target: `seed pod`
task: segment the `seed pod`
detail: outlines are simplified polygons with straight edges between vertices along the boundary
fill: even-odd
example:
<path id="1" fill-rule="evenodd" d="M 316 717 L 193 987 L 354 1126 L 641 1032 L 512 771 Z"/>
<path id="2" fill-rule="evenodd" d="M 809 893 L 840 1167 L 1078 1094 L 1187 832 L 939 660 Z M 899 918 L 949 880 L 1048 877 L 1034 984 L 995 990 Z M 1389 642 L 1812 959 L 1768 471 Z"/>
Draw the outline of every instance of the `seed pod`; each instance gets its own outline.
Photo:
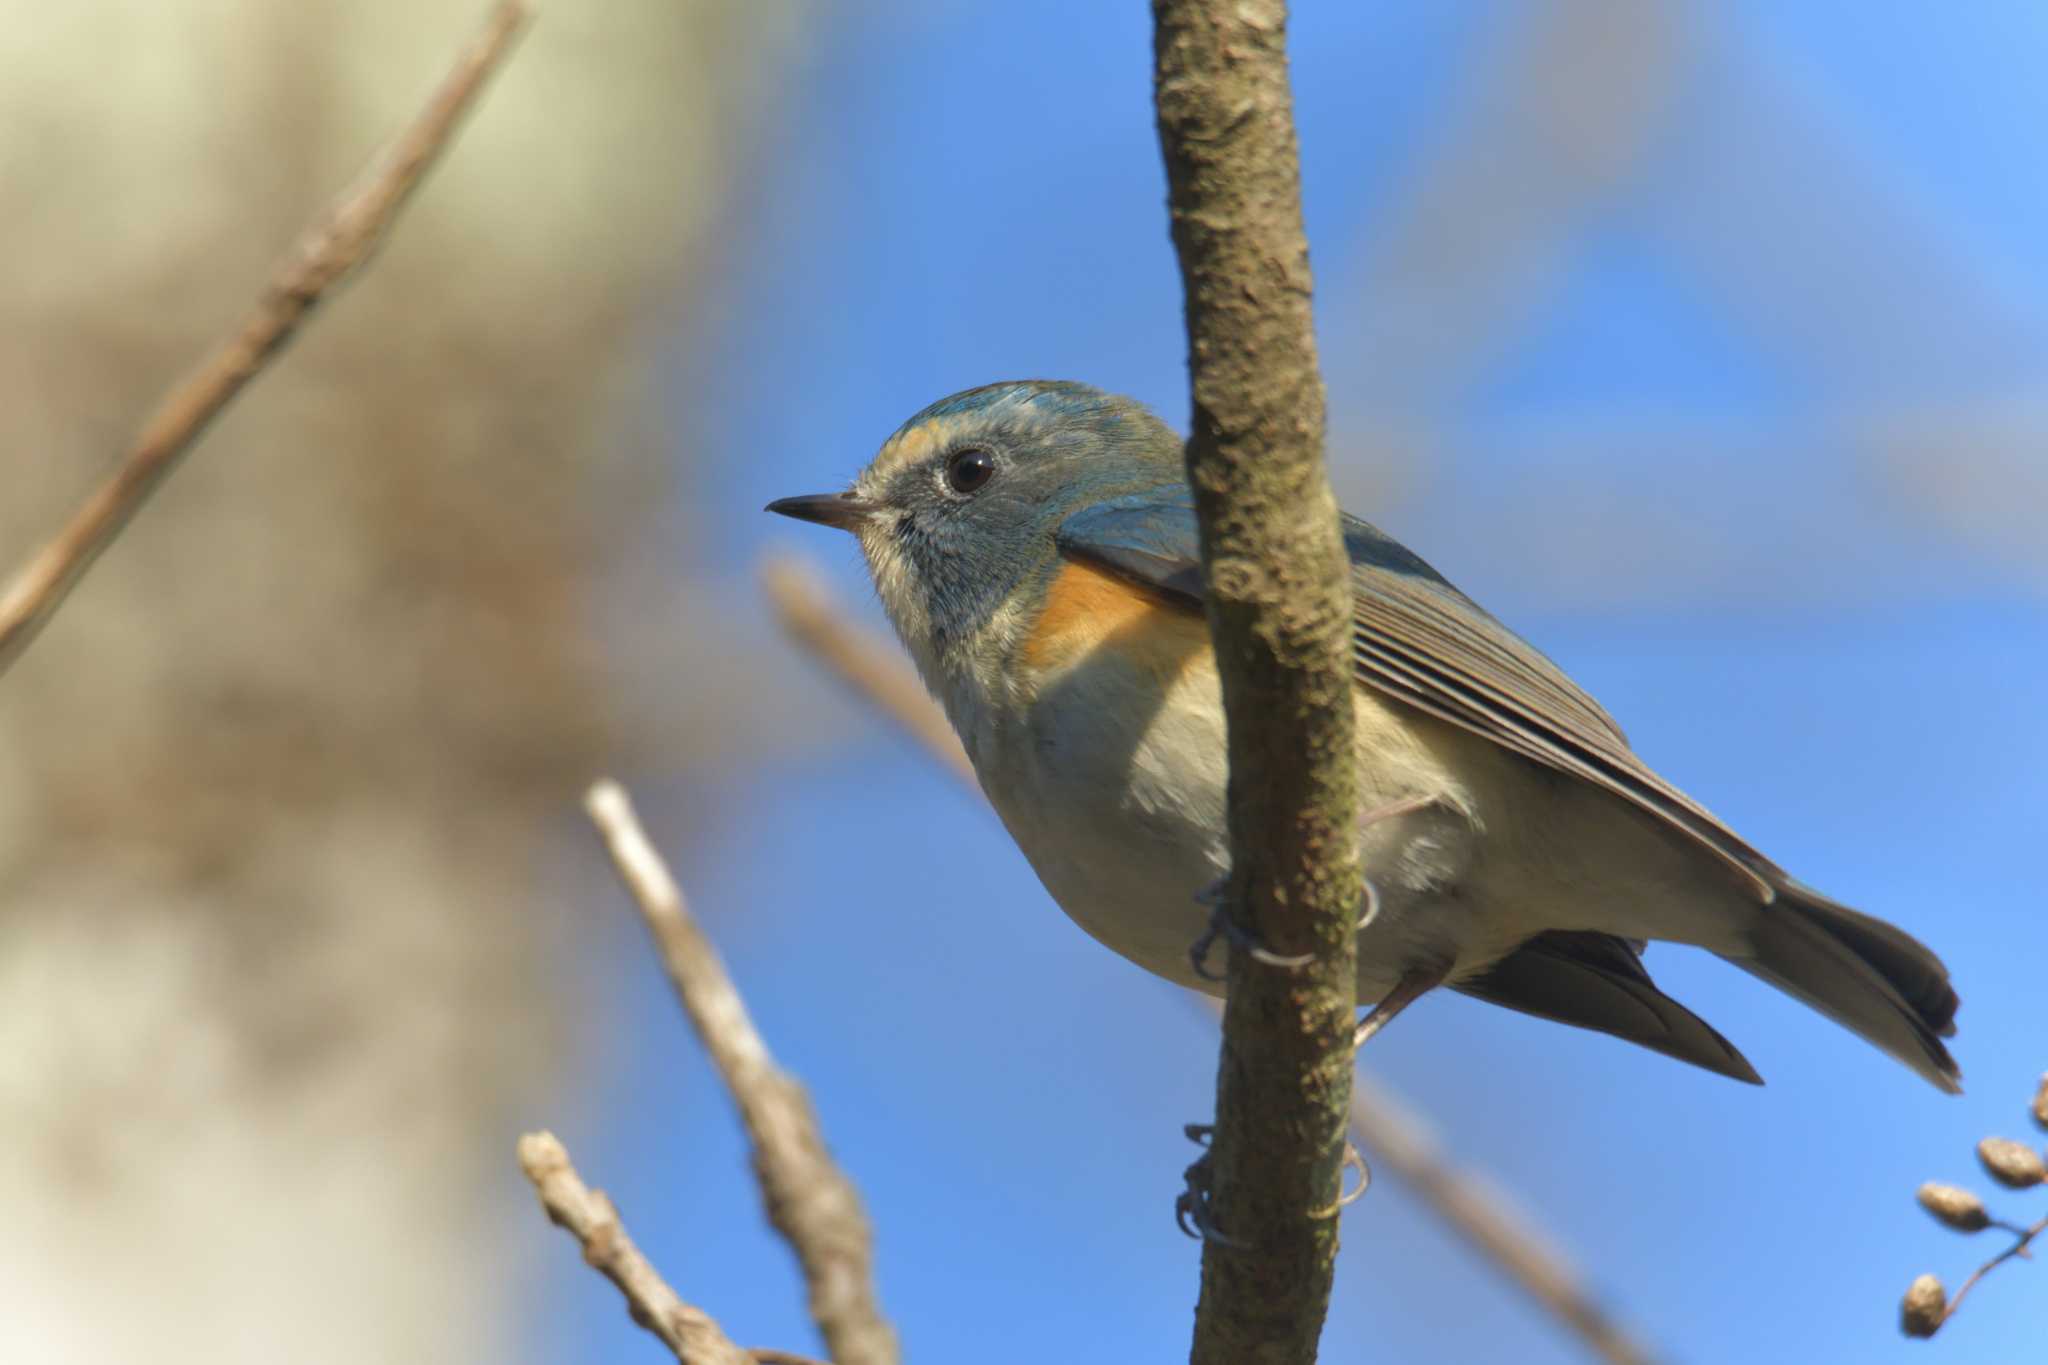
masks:
<path id="1" fill-rule="evenodd" d="M 1989 1215 L 1978 1197 L 1966 1190 L 1951 1185 L 1929 1182 L 1920 1187 L 1916 1196 L 1920 1205 L 1943 1225 L 1960 1232 L 1973 1233 L 1988 1227 L 1990 1223 Z"/>
<path id="2" fill-rule="evenodd" d="M 2041 1154 L 2024 1144 L 2010 1139 L 1992 1137 L 1981 1140 L 1977 1147 L 1977 1154 L 1982 1165 L 1995 1180 L 2009 1188 L 2022 1189 L 2037 1185 L 2048 1179 L 2048 1166 L 2044 1166 Z"/>
<path id="3" fill-rule="evenodd" d="M 1933 1336 L 1943 1323 L 1947 1305 L 1945 1290 L 1938 1278 L 1930 1274 L 1923 1274 L 1914 1280 L 1904 1296 L 1901 1306 L 1901 1329 L 1908 1337 L 1925 1338 Z"/>
<path id="4" fill-rule="evenodd" d="M 2044 1130 L 2048 1130 L 2048 1074 L 2044 1074 L 2031 1106 L 2031 1112 L 2036 1124 Z"/>

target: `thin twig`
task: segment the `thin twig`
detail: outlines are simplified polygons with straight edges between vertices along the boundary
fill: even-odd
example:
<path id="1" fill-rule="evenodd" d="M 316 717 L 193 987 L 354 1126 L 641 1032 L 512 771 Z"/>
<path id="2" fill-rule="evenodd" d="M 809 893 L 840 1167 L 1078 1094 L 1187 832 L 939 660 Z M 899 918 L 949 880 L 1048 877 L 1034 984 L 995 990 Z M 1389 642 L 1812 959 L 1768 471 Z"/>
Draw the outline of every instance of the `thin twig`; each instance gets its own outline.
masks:
<path id="1" fill-rule="evenodd" d="M 857 694 L 880 710 L 972 790 L 980 791 L 974 771 L 945 715 L 936 707 L 915 675 L 901 666 L 900 656 L 886 644 L 846 625 L 838 604 L 832 601 L 821 576 L 809 563 L 795 556 L 782 556 L 763 563 L 760 577 L 782 624 L 794 640 L 848 684 Z"/>
<path id="2" fill-rule="evenodd" d="M 0 589 L 0 674 L 17 660 L 80 579 L 228 402 L 277 355 L 322 298 L 374 251 L 404 201 L 443 148 L 527 19 L 527 7 L 516 0 L 501 0 L 416 119 L 298 240 L 250 313 L 153 411 L 113 474 L 81 506 L 62 529 Z"/>
<path id="3" fill-rule="evenodd" d="M 714 948 L 691 915 L 668 868 L 647 837 L 622 786 L 607 779 L 590 788 L 585 806 L 642 914 L 689 1019 L 736 1102 L 751 1141 L 754 1168 L 771 1223 L 795 1251 L 807 1284 L 810 1312 L 836 1365 L 896 1365 L 898 1349 L 894 1332 L 882 1315 L 873 1290 L 872 1235 L 856 1189 L 828 1154 L 815 1114 L 801 1085 L 776 1065 Z"/>
<path id="4" fill-rule="evenodd" d="M 754 1365 L 760 1357 L 735 1345 L 710 1316 L 681 1300 L 633 1243 L 608 1196 L 584 1185 L 562 1144 L 549 1132 L 522 1136 L 518 1145 L 519 1160 L 550 1220 L 569 1231 L 580 1242 L 586 1262 L 616 1285 L 624 1297 L 633 1320 L 667 1345 L 681 1365 Z"/>
<path id="5" fill-rule="evenodd" d="M 1398 1097 L 1362 1075 L 1355 1077 L 1348 1123 L 1352 1141 L 1413 1190 L 1480 1258 L 1487 1261 L 1579 1338 L 1593 1356 L 1614 1365 L 1646 1365 L 1655 1358 L 1613 1321 L 1587 1293 L 1575 1268 L 1518 1219 L 1510 1207 L 1447 1161 L 1427 1134 L 1426 1127 Z M 857 696 L 887 714 L 978 799 L 980 788 L 946 719 L 902 657 L 875 634 L 851 622 L 843 604 L 831 597 L 822 575 L 804 560 L 791 556 L 762 570 L 779 619 L 797 644 L 848 685 Z M 1199 996 L 1212 1009 L 1220 1008 L 1215 1000 Z"/>
<path id="6" fill-rule="evenodd" d="M 1374 1153 L 1483 1259 L 1490 1262 L 1581 1340 L 1591 1354 L 1614 1365 L 1648 1365 L 1655 1358 L 1590 1297 L 1572 1268 L 1514 1215 L 1513 1209 L 1448 1163 L 1421 1125 L 1396 1098 L 1363 1074 L 1355 1076 L 1348 1123 L 1353 1140 Z"/>
<path id="7" fill-rule="evenodd" d="M 2016 1229 L 2017 1235 L 2013 1244 L 1981 1265 L 1967 1278 L 1948 1302 L 1941 1318 L 1944 1325 L 1958 1310 L 1966 1297 L 1981 1279 L 2000 1265 L 2012 1259 L 2031 1256 L 2030 1247 L 2033 1241 L 2048 1230 L 2048 1217 L 2028 1227 Z M 2002 1224 L 1998 1225 L 2010 1229 L 2012 1225 Z"/>

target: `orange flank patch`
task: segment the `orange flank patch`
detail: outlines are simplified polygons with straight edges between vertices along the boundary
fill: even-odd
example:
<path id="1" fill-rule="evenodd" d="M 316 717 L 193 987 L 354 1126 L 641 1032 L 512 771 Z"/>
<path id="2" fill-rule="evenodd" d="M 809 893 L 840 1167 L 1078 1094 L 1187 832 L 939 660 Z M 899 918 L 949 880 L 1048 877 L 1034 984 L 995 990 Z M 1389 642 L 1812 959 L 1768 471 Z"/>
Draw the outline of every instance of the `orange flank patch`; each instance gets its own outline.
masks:
<path id="1" fill-rule="evenodd" d="M 1182 602 L 1165 597 L 1100 568 L 1077 562 L 1066 562 L 1049 586 L 1044 607 L 1024 643 L 1024 661 L 1035 670 L 1050 670 L 1076 662 L 1099 651 L 1110 651 L 1118 660 L 1166 678 L 1177 674 L 1211 643 L 1205 619 Z"/>

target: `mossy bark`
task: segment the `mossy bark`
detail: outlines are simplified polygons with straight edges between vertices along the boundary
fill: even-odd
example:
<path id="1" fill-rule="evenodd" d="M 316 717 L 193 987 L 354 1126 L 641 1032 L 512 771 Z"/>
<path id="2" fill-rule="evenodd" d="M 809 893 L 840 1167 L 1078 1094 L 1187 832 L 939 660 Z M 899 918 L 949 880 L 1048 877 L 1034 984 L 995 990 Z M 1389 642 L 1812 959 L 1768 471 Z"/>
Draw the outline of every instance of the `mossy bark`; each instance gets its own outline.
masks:
<path id="1" fill-rule="evenodd" d="M 1229 721 L 1231 877 L 1225 909 L 1239 927 L 1276 954 L 1313 954 L 1307 966 L 1286 969 L 1232 953 L 1210 1170 L 1212 1237 L 1205 1246 L 1192 1358 L 1199 1365 L 1313 1361 L 1327 1307 L 1338 1237 L 1337 1202 L 1351 1077 L 1357 864 L 1348 570 L 1323 462 L 1324 394 L 1317 363 L 1281 0 L 1154 0 L 1157 126 L 1169 178 L 1172 233 L 1184 281 L 1193 407 L 1186 462 L 1199 516 L 1209 611 Z"/>

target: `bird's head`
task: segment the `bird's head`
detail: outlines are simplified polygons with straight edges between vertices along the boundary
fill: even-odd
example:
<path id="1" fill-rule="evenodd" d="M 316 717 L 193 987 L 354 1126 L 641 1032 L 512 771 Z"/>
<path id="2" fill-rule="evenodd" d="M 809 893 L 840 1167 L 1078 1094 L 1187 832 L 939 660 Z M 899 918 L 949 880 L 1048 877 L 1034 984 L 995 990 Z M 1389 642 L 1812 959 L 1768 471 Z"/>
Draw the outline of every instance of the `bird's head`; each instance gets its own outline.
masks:
<path id="1" fill-rule="evenodd" d="M 930 405 L 898 428 L 845 493 L 780 498 L 766 510 L 851 531 L 857 536 L 884 608 L 935 690 L 946 691 L 966 672 L 982 675 L 999 668 L 1013 638 L 1034 617 L 1058 563 L 1055 535 L 1067 516 L 1098 501 L 1181 478 L 1181 442 L 1157 417 L 1133 400 L 1065 381 L 1009 381 L 964 391 Z"/>

